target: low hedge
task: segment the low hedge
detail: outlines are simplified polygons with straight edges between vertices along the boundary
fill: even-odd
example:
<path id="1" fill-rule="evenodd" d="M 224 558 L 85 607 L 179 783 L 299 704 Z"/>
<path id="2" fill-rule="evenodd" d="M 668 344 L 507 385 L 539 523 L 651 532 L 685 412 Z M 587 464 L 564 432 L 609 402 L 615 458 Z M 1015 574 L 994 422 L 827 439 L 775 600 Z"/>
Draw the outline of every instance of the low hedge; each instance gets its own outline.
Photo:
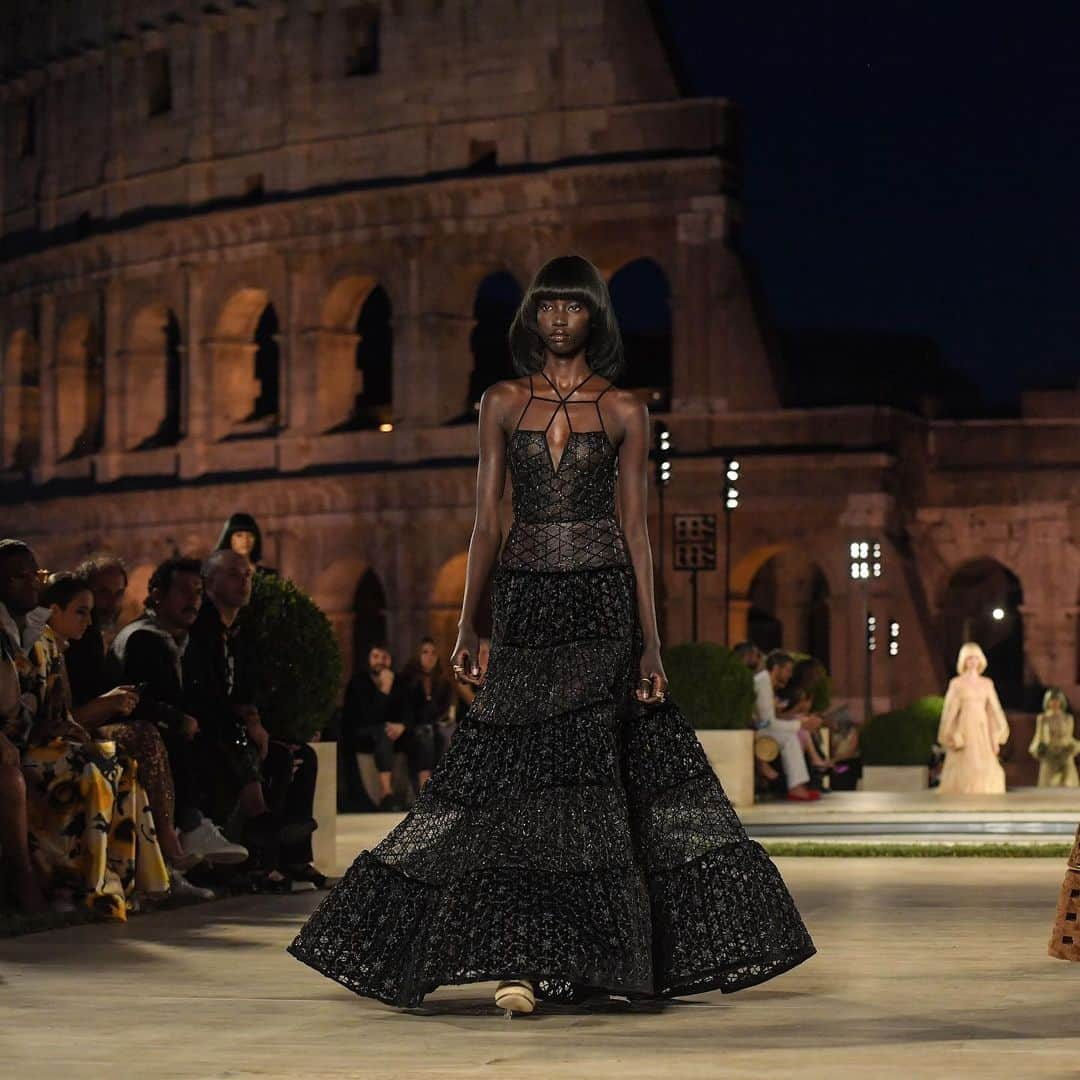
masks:
<path id="1" fill-rule="evenodd" d="M 903 708 L 874 716 L 860 734 L 860 743 L 864 764 L 893 766 L 924 765 L 928 763 L 937 735 L 944 699 L 939 696 L 926 696 Z"/>
<path id="2" fill-rule="evenodd" d="M 664 662 L 669 679 L 672 698 L 697 729 L 743 729 L 752 727 L 754 700 L 753 677 L 749 669 L 726 648 L 716 643 L 703 642 L 682 644 L 665 651 Z"/>

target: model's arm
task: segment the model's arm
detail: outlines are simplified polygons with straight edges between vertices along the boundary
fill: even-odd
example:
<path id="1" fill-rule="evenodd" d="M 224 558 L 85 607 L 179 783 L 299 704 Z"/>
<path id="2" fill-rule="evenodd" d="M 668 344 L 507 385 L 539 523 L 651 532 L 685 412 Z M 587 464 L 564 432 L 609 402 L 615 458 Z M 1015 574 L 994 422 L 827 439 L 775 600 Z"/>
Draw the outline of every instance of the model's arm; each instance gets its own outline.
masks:
<path id="1" fill-rule="evenodd" d="M 506 472 L 504 416 L 510 394 L 508 387 L 497 385 L 484 392 L 481 402 L 479 420 L 479 455 L 477 477 L 476 515 L 469 545 L 464 596 L 459 624 L 459 633 L 450 662 L 464 668 L 466 677 L 477 684 L 480 680 L 478 657 L 479 640 L 475 628 L 478 607 L 497 556 L 502 537 L 499 519 L 499 507 L 505 488 Z"/>
<path id="2" fill-rule="evenodd" d="M 623 437 L 619 446 L 619 500 L 621 527 L 626 541 L 635 578 L 638 613 L 644 644 L 640 667 L 642 681 L 635 692 L 640 700 L 651 703 L 663 699 L 667 691 L 667 679 L 662 665 L 655 607 L 652 558 L 647 521 L 649 433 L 647 408 L 632 398 L 620 402 L 620 418 L 623 422 Z M 644 689 L 646 679 L 649 683 L 648 690 Z"/>
<path id="3" fill-rule="evenodd" d="M 949 683 L 943 706 L 937 738 L 937 742 L 947 750 L 955 750 L 962 749 L 962 739 L 958 745 L 954 745 L 953 727 L 954 717 L 959 705 L 955 685 L 955 679 L 951 679 Z"/>
<path id="4" fill-rule="evenodd" d="M 1037 759 L 1042 756 L 1041 748 L 1045 748 L 1045 745 L 1048 741 L 1047 735 L 1048 727 L 1046 713 L 1039 713 L 1036 719 L 1034 735 L 1028 749 L 1029 754 Z"/>
<path id="5" fill-rule="evenodd" d="M 989 683 L 987 705 L 995 740 L 999 745 L 1003 745 L 1008 739 L 1010 735 L 1010 727 L 1006 715 L 998 697 L 995 686 L 992 680 L 988 678 Z"/>

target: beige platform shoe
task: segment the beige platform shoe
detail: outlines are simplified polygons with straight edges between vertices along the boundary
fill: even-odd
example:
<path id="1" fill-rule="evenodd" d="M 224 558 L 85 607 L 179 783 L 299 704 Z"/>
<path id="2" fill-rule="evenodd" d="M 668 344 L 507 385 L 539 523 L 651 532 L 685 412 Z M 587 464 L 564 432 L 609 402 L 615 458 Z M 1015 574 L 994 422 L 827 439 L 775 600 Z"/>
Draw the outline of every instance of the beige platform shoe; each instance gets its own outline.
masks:
<path id="1" fill-rule="evenodd" d="M 529 981 L 522 979 L 500 982 L 495 992 L 495 1004 L 501 1009 L 505 1010 L 508 1014 L 513 1013 L 528 1014 L 534 1011 L 535 1005 L 535 999 L 532 985 Z"/>

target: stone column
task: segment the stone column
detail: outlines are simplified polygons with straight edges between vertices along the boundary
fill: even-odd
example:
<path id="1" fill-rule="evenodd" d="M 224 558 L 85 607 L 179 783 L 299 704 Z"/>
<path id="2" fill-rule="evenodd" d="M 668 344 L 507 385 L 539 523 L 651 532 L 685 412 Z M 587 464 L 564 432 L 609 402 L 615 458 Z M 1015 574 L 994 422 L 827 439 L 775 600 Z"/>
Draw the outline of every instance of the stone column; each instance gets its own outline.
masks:
<path id="1" fill-rule="evenodd" d="M 700 212 L 682 212 L 676 218 L 676 254 L 672 286 L 672 363 L 673 371 L 672 410 L 701 409 L 700 388 L 705 382 L 705 370 L 708 354 L 706 333 L 708 300 L 707 250 L 705 244 L 707 233 L 707 216 Z"/>
<path id="2" fill-rule="evenodd" d="M 105 291 L 104 339 L 102 343 L 104 406 L 104 435 L 102 449 L 98 455 L 96 468 L 98 478 L 106 482 L 115 479 L 122 472 L 122 456 L 125 446 L 125 417 L 127 410 L 127 384 L 125 368 L 128 361 L 124 337 L 124 285 L 121 278 L 113 278 L 108 282 Z"/>
<path id="3" fill-rule="evenodd" d="M 1076 609 L 1070 605 L 1024 603 L 1019 610 L 1023 620 L 1025 683 L 1037 682 L 1047 686 L 1065 687 L 1076 683 Z"/>
<path id="4" fill-rule="evenodd" d="M 184 266 L 184 311 L 178 315 L 182 324 L 182 337 L 186 344 L 186 363 L 183 374 L 181 396 L 182 429 L 184 433 L 179 450 L 179 471 L 182 478 L 196 477 L 206 471 L 207 445 L 212 439 L 211 428 L 212 381 L 208 363 L 208 351 L 205 333 L 205 271 L 203 267 L 189 264 Z"/>
<path id="5" fill-rule="evenodd" d="M 54 294 L 46 293 L 40 297 L 40 378 L 41 440 L 39 462 L 33 473 L 34 483 L 45 483 L 55 475 L 58 450 L 58 422 L 56 396 L 57 373 L 56 342 L 56 300 Z"/>
<path id="6" fill-rule="evenodd" d="M 205 164 L 213 155 L 213 117 L 215 77 L 211 55 L 214 27 L 203 21 L 194 29 L 190 39 L 191 109 L 187 157 L 194 164 L 189 168 L 188 201 L 193 204 L 204 202 L 213 196 L 212 164 Z"/>

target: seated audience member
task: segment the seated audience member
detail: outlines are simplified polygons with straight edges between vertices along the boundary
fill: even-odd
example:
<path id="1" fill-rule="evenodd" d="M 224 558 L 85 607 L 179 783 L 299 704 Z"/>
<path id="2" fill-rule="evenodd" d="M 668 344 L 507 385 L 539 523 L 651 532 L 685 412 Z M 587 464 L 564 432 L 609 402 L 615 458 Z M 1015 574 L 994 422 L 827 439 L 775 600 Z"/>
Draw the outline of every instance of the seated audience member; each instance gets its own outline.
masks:
<path id="1" fill-rule="evenodd" d="M 122 683 L 138 688 L 139 702 L 132 719 L 157 726 L 165 744 L 175 792 L 175 821 L 183 853 L 225 865 L 247 860 L 247 849 L 226 839 L 218 825 L 202 813 L 203 793 L 203 760 L 209 749 L 200 735 L 200 722 L 185 709 L 182 660 L 202 601 L 201 565 L 197 559 L 173 557 L 158 566 L 150 578 L 146 612 L 119 631 L 109 651 Z"/>
<path id="2" fill-rule="evenodd" d="M 754 676 L 755 701 L 755 728 L 774 738 L 780 747 L 780 760 L 787 787 L 787 798 L 793 801 L 813 801 L 820 798 L 819 793 L 809 788 L 810 777 L 800 736 L 801 730 L 816 730 L 821 724 L 819 717 L 807 716 L 799 720 L 778 718 L 776 708 L 776 694 L 790 680 L 795 663 L 788 654 L 776 650 L 767 655 L 765 667 Z"/>
<path id="3" fill-rule="evenodd" d="M 21 759 L 27 787 L 27 822 L 31 857 L 40 882 L 57 910 L 72 910 L 78 904 L 109 918 L 124 920 L 136 894 L 161 897 L 169 892 L 169 882 L 146 797 L 137 781 L 137 765 L 112 744 L 96 740 L 71 717 L 62 652 L 68 633 L 79 634 L 88 622 L 92 599 L 86 584 L 67 574 L 43 594 L 50 607 L 39 606 L 37 562 L 28 546 L 6 540 L 0 560 L 0 603 L 4 605 L 6 649 L 15 659 L 20 685 L 20 719 L 14 733 L 22 746 Z M 60 610 L 55 631 L 47 622 Z"/>
<path id="4" fill-rule="evenodd" d="M 859 724 L 854 720 L 846 707 L 837 707 L 830 710 L 824 717 L 824 721 L 830 733 L 830 754 L 833 764 L 829 787 L 834 791 L 855 791 L 862 776 L 862 761 L 859 737 Z"/>
<path id="5" fill-rule="evenodd" d="M 126 568 L 121 560 L 111 555 L 100 554 L 89 557 L 79 564 L 74 571 L 75 576 L 86 580 L 92 590 L 94 601 L 91 624 L 81 639 L 70 642 L 65 658 L 73 703 L 76 708 L 105 694 L 113 688 L 106 659 L 108 648 L 116 632 L 118 619 L 126 593 L 128 581 Z"/>
<path id="6" fill-rule="evenodd" d="M 144 719 L 132 719 L 140 700 L 133 686 L 115 686 L 95 696 L 76 698 L 72 685 L 71 672 L 66 670 L 74 720 L 95 738 L 113 741 L 120 752 L 138 763 L 138 780 L 145 791 L 153 815 L 159 843 L 168 864 L 180 871 L 198 862 L 202 856 L 185 853 L 175 827 L 175 794 L 166 746 L 158 729 Z M 88 581 L 73 574 L 54 574 L 49 580 L 41 596 L 42 604 L 51 608 L 49 624 L 64 651 L 65 670 L 68 656 L 93 630 L 93 595 Z M 106 655 L 96 655 L 83 653 L 81 673 L 83 690 L 109 685 Z M 178 892 L 185 892 L 183 881 L 175 883 Z"/>
<path id="7" fill-rule="evenodd" d="M 434 639 L 425 636 L 420 643 L 416 657 L 407 663 L 398 677 L 401 686 L 402 720 L 408 731 L 419 733 L 424 741 L 428 738 L 426 732 L 430 731 L 434 754 L 432 766 L 427 769 L 417 769 L 420 786 L 430 777 L 431 770 L 445 752 L 456 729 L 453 686 L 443 670 Z"/>
<path id="8" fill-rule="evenodd" d="M 817 731 L 810 731 L 804 725 L 799 732 L 799 738 L 811 772 L 811 786 L 813 790 L 822 790 L 824 778 L 831 773 L 832 763 L 825 755 L 823 747 L 819 739 L 820 726 Z M 805 685 L 798 688 L 793 694 L 789 694 L 789 707 L 786 714 L 788 719 L 801 721 L 813 715 L 810 689 Z"/>
<path id="9" fill-rule="evenodd" d="M 311 866 L 311 834 L 315 826 L 312 816 L 317 769 L 316 754 L 310 746 L 272 741 L 253 702 L 253 672 L 245 671 L 236 646 L 236 637 L 243 632 L 242 610 L 250 602 L 253 568 L 246 555 L 220 548 L 209 556 L 203 567 L 205 594 L 183 658 L 186 709 L 198 718 L 203 738 L 212 747 L 216 764 L 211 801 L 213 812 L 227 822 L 226 832 L 256 848 L 262 869 L 278 876 L 320 884 L 325 880 Z"/>
<path id="10" fill-rule="evenodd" d="M 27 568 L 21 556 L 25 546 L 4 539 L 0 544 L 0 593 L 8 598 L 0 601 L 0 886 L 20 910 L 30 915 L 49 909 L 41 890 L 30 858 L 26 782 L 21 766 L 21 753 L 27 731 L 18 666 L 23 653 L 22 632 L 15 619 L 23 620 L 26 612 L 36 606 L 36 579 L 21 572 Z M 0 895 L 0 907 L 9 898 Z"/>
<path id="11" fill-rule="evenodd" d="M 347 687 L 341 721 L 342 738 L 354 753 L 373 753 L 379 777 L 380 799 L 377 808 L 382 811 L 401 811 L 407 806 L 392 794 L 392 778 L 395 752 L 405 754 L 411 771 L 427 779 L 433 767 L 434 741 L 432 728 L 409 729 L 404 720 L 403 688 L 392 669 L 392 657 L 387 647 L 380 643 L 370 647 L 365 668 L 356 672 Z"/>

